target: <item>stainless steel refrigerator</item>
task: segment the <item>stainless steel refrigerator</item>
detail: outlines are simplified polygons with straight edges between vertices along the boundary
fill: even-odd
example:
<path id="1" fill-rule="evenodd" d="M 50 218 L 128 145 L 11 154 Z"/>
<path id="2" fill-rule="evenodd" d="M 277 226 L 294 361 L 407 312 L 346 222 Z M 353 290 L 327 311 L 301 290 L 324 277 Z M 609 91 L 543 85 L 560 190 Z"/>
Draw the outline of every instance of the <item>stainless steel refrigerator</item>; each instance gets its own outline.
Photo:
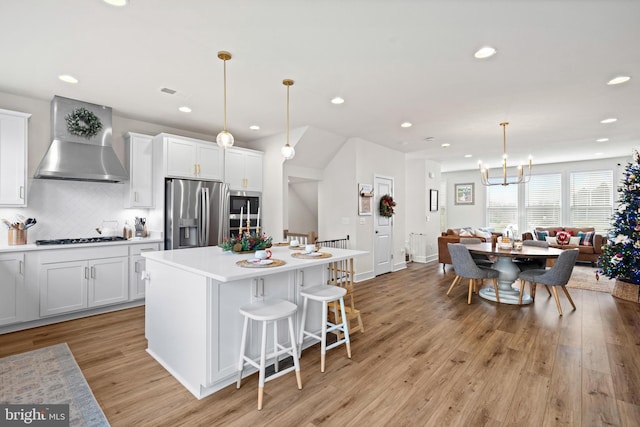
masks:
<path id="1" fill-rule="evenodd" d="M 226 184 L 220 182 L 188 180 L 184 179 L 166 179 L 165 184 L 165 250 L 205 246 L 214 246 L 220 244 L 227 235 L 229 226 L 228 215 L 229 192 Z"/>

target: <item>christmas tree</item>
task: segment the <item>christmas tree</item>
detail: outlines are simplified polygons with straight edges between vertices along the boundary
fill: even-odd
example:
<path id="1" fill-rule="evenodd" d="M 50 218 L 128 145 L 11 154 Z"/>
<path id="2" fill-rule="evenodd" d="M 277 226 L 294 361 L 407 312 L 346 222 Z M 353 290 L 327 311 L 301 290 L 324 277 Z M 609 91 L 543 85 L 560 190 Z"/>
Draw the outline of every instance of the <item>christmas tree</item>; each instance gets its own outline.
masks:
<path id="1" fill-rule="evenodd" d="M 640 285 L 640 154 L 634 149 L 633 156 L 633 161 L 628 164 L 625 169 L 624 177 L 618 190 L 620 196 L 618 208 L 612 219 L 612 227 L 609 234 L 608 241 L 598 262 L 601 273 L 611 278 L 618 278 L 625 282 Z"/>

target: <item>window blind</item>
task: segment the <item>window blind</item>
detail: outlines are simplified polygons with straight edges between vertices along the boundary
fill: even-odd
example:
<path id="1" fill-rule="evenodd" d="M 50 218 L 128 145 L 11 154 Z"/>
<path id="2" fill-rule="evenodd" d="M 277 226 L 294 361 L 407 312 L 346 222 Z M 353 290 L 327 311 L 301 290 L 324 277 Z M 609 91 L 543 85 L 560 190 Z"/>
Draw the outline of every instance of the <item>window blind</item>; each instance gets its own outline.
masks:
<path id="1" fill-rule="evenodd" d="M 511 225 L 518 226 L 518 189 L 519 185 L 514 185 L 502 186 L 500 185 L 487 187 L 487 225 L 497 231 L 502 231 L 506 225 Z"/>
<path id="2" fill-rule="evenodd" d="M 558 173 L 551 174 L 533 175 L 528 183 L 525 187 L 525 201 L 526 231 L 530 231 L 537 227 L 548 227 L 562 225 L 562 192 L 561 187 L 562 175 Z"/>
<path id="3" fill-rule="evenodd" d="M 572 226 L 577 227 L 594 227 L 597 233 L 606 233 L 610 227 L 610 223 L 613 211 L 613 170 L 601 170 L 595 171 L 572 172 L 570 175 L 570 221 Z"/>

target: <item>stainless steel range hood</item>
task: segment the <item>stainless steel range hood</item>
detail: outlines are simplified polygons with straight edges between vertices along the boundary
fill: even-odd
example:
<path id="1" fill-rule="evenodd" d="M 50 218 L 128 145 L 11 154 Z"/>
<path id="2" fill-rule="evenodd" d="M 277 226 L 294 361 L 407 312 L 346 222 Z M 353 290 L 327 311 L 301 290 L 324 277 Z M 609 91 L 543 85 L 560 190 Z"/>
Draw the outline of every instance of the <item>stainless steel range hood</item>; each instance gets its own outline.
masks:
<path id="1" fill-rule="evenodd" d="M 121 182 L 129 179 L 128 175 L 112 148 L 112 108 L 75 100 L 54 95 L 51 105 L 51 116 L 52 142 L 48 150 L 34 174 L 34 178 L 87 181 L 106 182 Z M 70 132 L 67 123 L 66 117 L 77 112 L 79 108 L 84 108 L 94 115 L 101 123 L 101 130 L 91 137 L 79 136 Z"/>

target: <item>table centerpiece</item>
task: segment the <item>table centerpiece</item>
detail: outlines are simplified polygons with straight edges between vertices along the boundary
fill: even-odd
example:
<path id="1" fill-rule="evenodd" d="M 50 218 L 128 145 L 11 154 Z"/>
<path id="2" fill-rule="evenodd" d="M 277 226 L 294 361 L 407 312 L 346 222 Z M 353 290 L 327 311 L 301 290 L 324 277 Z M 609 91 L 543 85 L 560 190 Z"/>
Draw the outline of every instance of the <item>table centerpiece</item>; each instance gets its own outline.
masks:
<path id="1" fill-rule="evenodd" d="M 259 233 L 250 233 L 249 231 L 245 231 L 237 235 L 234 235 L 220 244 L 220 247 L 225 251 L 231 251 L 236 253 L 247 252 L 253 252 L 271 247 L 272 245 L 272 236 L 267 236 L 265 232 Z"/>

